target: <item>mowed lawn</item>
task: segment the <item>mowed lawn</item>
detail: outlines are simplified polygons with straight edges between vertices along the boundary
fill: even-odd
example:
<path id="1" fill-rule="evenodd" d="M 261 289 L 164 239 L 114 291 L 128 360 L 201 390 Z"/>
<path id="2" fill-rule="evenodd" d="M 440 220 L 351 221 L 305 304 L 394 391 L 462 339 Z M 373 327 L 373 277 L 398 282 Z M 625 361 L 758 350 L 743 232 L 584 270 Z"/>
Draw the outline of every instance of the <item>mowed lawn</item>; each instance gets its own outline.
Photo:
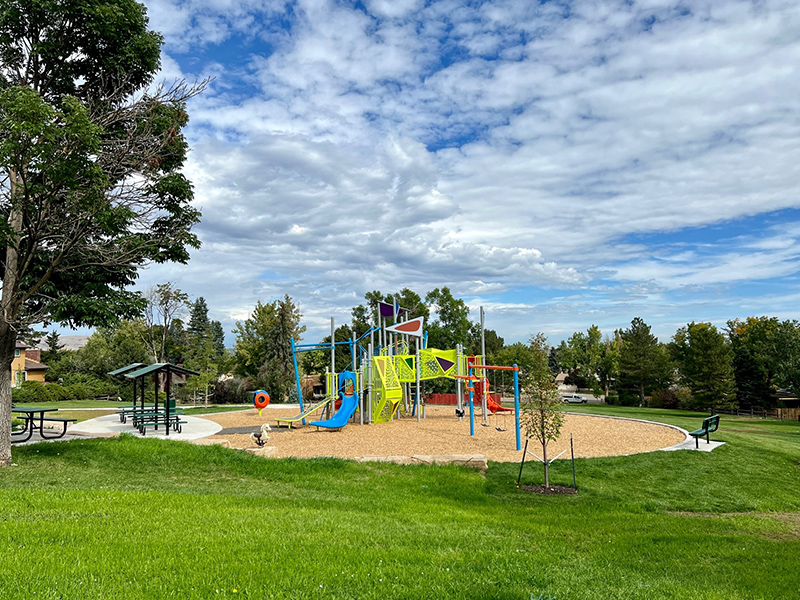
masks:
<path id="1" fill-rule="evenodd" d="M 492 464 L 485 475 L 465 468 L 360 464 L 336 459 L 268 460 L 220 448 L 132 437 L 53 443 L 14 448 L 15 467 L 0 470 L 0 598 L 522 598 L 526 599 L 669 598 L 681 599 L 798 598 L 800 591 L 800 423 L 724 417 L 715 438 L 729 443 L 712 453 L 682 451 L 576 461 L 579 494 L 571 496 L 537 496 L 515 489 L 518 464 Z M 638 417 L 696 429 L 704 414 L 589 405 L 569 410 Z M 570 462 L 553 465 L 553 483 L 571 484 Z M 532 463 L 524 469 L 523 483 L 542 483 L 541 466 Z"/>

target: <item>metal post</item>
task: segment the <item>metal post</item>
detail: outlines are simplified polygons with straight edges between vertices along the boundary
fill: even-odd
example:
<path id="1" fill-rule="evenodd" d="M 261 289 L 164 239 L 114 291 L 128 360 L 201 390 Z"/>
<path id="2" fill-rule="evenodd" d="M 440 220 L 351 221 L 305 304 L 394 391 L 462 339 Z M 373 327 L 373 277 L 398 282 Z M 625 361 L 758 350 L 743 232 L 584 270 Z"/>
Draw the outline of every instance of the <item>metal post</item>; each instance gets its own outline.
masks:
<path id="1" fill-rule="evenodd" d="M 519 381 L 519 370 L 517 364 L 513 364 L 514 369 L 513 373 L 514 375 L 514 395 L 515 417 L 516 443 L 516 450 L 519 451 L 521 447 L 520 430 L 520 404 Z"/>
<path id="2" fill-rule="evenodd" d="M 482 369 L 483 378 L 482 385 L 482 399 L 481 404 L 483 421 L 486 422 L 488 416 L 487 413 L 487 388 L 486 384 L 489 380 L 486 376 L 485 369 Z M 484 310 L 482 306 L 480 308 L 481 343 L 481 348 L 482 364 L 488 364 L 486 356 L 485 347 L 484 324 Z"/>
<path id="3" fill-rule="evenodd" d="M 474 436 L 474 408 L 473 404 L 474 386 L 474 381 L 470 378 L 467 385 L 469 392 L 469 397 L 470 427 L 470 436 Z M 472 379 L 473 373 L 473 369 L 471 364 L 468 369 L 468 376 Z"/>
<path id="4" fill-rule="evenodd" d="M 570 434 L 570 443 L 571 459 L 572 465 L 573 485 L 573 489 L 577 489 L 576 483 L 575 464 L 574 453 L 573 440 L 573 436 L 574 435 Z"/>
<path id="5" fill-rule="evenodd" d="M 165 388 L 166 394 L 165 406 L 166 410 L 166 414 L 165 435 L 169 436 L 170 422 L 170 392 L 171 388 L 170 383 L 171 379 L 169 365 L 167 365 L 165 374 L 166 376 Z"/>
<path id="6" fill-rule="evenodd" d="M 419 340 L 417 338 L 416 345 L 415 361 L 416 383 L 416 401 L 417 417 L 418 423 L 421 419 L 421 410 L 422 406 L 421 389 L 420 355 Z"/>
<path id="7" fill-rule="evenodd" d="M 517 487 L 519 487 L 521 481 L 521 477 L 524 465 L 525 460 L 527 453 L 528 440 L 526 437 L 526 442 L 524 451 L 520 466 L 520 469 L 517 482 Z"/>
<path id="8" fill-rule="evenodd" d="M 371 335 L 371 340 L 369 344 L 368 357 L 368 388 L 367 403 L 368 401 L 367 410 L 367 421 L 369 425 L 372 421 L 372 402 L 374 390 L 372 379 L 373 372 L 372 371 L 373 367 L 374 349 L 372 338 L 372 333 Z"/>
<path id="9" fill-rule="evenodd" d="M 334 317 L 331 317 L 331 385 L 332 389 L 327 391 L 331 396 L 330 410 L 329 414 L 332 418 L 335 413 L 335 405 L 337 397 L 338 385 L 338 381 L 336 376 L 335 355 L 335 326 Z"/>
<path id="10" fill-rule="evenodd" d="M 298 366 L 297 357 L 294 338 L 290 338 L 291 343 L 291 347 L 296 378 L 296 382 L 298 398 L 301 413 L 304 412 L 303 398 L 302 393 L 302 389 Z M 301 421 L 304 426 L 305 424 L 305 417 Z"/>
<path id="11" fill-rule="evenodd" d="M 356 343 L 356 339 L 355 330 L 352 333 L 352 338 L 350 346 L 351 346 L 351 360 L 353 372 L 357 372 L 356 361 L 355 349 Z"/>
<path id="12" fill-rule="evenodd" d="M 157 371 L 153 374 L 155 395 L 154 408 L 154 412 L 156 416 L 154 427 L 156 431 L 158 428 L 157 416 L 158 412 L 158 393 L 159 389 L 158 378 L 158 373 Z"/>
<path id="13" fill-rule="evenodd" d="M 459 421 L 463 420 L 463 416 L 464 412 L 463 407 L 463 397 L 462 380 L 458 378 L 456 379 L 457 397 L 457 406 L 459 417 Z M 462 377 L 462 362 L 463 348 L 461 344 L 457 344 L 456 348 L 457 352 L 457 375 Z"/>

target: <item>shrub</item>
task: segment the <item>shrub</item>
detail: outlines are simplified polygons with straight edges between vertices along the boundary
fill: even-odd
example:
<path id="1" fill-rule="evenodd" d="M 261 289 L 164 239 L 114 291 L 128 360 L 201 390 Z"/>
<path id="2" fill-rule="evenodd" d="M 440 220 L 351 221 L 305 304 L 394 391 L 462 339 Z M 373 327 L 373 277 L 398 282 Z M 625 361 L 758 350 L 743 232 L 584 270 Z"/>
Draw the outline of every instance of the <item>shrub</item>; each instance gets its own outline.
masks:
<path id="1" fill-rule="evenodd" d="M 661 390 L 657 390 L 653 392 L 648 403 L 648 406 L 654 408 L 659 408 L 676 409 L 679 405 L 679 397 L 675 390 L 671 389 L 665 389 Z"/>

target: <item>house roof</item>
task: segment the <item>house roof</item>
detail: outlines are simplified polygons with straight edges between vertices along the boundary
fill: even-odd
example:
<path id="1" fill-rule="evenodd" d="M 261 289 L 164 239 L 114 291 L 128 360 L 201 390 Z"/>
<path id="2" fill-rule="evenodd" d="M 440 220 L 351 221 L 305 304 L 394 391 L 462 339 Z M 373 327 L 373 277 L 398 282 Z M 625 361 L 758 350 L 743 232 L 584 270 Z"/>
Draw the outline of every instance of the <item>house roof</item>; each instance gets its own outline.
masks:
<path id="1" fill-rule="evenodd" d="M 18 340 L 15 343 L 15 349 L 26 349 L 30 347 L 24 343 Z"/>
<path id="2" fill-rule="evenodd" d="M 49 369 L 50 367 L 41 363 L 29 359 L 25 359 L 25 371 L 40 371 Z"/>

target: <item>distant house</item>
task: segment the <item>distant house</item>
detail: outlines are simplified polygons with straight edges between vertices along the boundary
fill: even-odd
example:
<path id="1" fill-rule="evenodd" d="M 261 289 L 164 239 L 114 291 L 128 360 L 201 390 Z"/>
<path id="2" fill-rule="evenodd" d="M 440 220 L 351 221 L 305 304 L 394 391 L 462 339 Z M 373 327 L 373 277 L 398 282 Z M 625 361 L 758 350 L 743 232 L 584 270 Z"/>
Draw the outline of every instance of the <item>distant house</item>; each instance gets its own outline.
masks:
<path id="1" fill-rule="evenodd" d="M 19 387 L 25 381 L 34 381 L 45 382 L 45 372 L 49 367 L 41 363 L 41 350 L 28 347 L 24 343 L 17 341 L 11 369 L 12 373 L 12 379 L 15 387 Z"/>

